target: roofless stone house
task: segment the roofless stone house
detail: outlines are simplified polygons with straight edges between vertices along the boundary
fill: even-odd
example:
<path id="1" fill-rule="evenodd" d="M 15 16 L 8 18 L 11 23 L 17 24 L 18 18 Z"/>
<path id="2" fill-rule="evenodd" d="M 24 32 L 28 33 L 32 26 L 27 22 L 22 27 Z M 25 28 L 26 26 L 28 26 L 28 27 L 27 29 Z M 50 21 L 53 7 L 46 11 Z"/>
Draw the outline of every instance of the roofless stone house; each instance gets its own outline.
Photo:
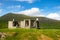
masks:
<path id="1" fill-rule="evenodd" d="M 18 28 L 38 28 L 39 26 L 38 18 L 36 19 L 24 19 L 23 21 L 19 21 L 19 22 L 14 20 L 13 18 L 13 21 L 8 21 L 8 27 L 9 29 Z"/>

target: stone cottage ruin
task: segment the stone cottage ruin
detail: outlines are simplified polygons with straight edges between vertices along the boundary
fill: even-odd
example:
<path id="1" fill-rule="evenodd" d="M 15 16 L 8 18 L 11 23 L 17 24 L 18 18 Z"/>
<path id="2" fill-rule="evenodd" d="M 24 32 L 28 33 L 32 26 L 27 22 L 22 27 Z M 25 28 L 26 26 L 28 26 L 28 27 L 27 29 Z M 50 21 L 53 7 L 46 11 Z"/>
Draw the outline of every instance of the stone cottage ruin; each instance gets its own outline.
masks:
<path id="1" fill-rule="evenodd" d="M 16 28 L 38 28 L 39 26 L 38 18 L 36 19 L 24 19 L 23 21 L 19 21 L 19 22 L 14 20 L 13 18 L 13 21 L 8 21 L 8 27 L 9 29 Z"/>

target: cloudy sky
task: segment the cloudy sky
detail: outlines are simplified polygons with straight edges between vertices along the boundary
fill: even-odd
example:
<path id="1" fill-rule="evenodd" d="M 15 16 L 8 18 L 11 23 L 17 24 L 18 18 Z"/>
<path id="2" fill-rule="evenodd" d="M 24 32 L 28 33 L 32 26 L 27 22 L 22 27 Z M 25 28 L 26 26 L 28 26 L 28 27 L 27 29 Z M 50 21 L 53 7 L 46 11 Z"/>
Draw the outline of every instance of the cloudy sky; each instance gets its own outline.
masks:
<path id="1" fill-rule="evenodd" d="M 60 20 L 60 0 L 0 0 L 0 16 L 2 16 L 10 12 L 18 14 L 23 14 L 31 16 L 39 16 L 46 17 L 57 20 Z"/>

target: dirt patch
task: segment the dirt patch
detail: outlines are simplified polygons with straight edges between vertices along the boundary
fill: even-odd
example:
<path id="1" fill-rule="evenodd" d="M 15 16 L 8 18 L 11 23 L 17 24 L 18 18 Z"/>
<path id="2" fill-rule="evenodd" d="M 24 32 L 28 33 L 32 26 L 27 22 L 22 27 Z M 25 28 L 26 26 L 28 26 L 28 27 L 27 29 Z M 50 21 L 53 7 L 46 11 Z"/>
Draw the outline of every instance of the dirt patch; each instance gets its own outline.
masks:
<path id="1" fill-rule="evenodd" d="M 41 34 L 38 38 L 38 40 L 53 40 L 53 38 L 51 38 L 43 34 Z"/>

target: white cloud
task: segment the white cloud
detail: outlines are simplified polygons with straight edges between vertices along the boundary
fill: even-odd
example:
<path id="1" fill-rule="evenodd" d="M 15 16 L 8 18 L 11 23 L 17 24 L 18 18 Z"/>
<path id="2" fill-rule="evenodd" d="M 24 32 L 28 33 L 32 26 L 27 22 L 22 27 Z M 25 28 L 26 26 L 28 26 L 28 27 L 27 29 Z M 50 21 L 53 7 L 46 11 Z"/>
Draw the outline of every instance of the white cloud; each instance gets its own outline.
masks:
<path id="1" fill-rule="evenodd" d="M 0 9 L 0 17 L 3 11 L 3 9 Z"/>
<path id="2" fill-rule="evenodd" d="M 30 8 L 32 9 L 23 10 L 25 11 L 15 12 L 15 13 L 19 14 L 23 14 L 31 16 L 45 16 L 40 14 L 41 12 L 42 11 L 38 8 Z"/>
<path id="3" fill-rule="evenodd" d="M 32 9 L 28 9 L 23 11 L 18 12 L 14 12 L 16 15 L 16 13 L 19 14 L 23 14 L 31 16 L 37 16 L 42 17 L 46 17 L 51 19 L 60 20 L 60 15 L 57 13 L 50 13 L 46 16 L 47 15 L 42 15 L 42 10 L 38 8 L 30 8 Z"/>
<path id="4" fill-rule="evenodd" d="M 25 2 L 32 3 L 36 0 L 17 0 L 15 1 Z"/>
<path id="5" fill-rule="evenodd" d="M 46 17 L 57 20 L 60 20 L 60 15 L 56 13 L 51 13 L 46 16 Z"/>
<path id="6" fill-rule="evenodd" d="M 22 14 L 26 15 L 33 16 L 45 17 L 46 16 L 41 14 L 41 10 L 38 8 L 30 8 L 32 9 L 28 9 L 23 11 L 17 12 L 13 12 L 16 14 L 17 13 L 18 14 Z"/>
<path id="7" fill-rule="evenodd" d="M 24 8 L 20 5 L 18 5 L 12 6 L 14 5 L 6 7 L 9 8 Z"/>
<path id="8" fill-rule="evenodd" d="M 58 7 L 53 7 L 59 9 L 60 9 L 60 6 L 56 6 Z"/>
<path id="9" fill-rule="evenodd" d="M 4 10 L 0 9 L 0 13 Z"/>
<path id="10" fill-rule="evenodd" d="M 20 12 L 27 15 L 36 15 L 40 13 L 40 12 L 39 8 L 33 8 L 23 11 Z"/>

